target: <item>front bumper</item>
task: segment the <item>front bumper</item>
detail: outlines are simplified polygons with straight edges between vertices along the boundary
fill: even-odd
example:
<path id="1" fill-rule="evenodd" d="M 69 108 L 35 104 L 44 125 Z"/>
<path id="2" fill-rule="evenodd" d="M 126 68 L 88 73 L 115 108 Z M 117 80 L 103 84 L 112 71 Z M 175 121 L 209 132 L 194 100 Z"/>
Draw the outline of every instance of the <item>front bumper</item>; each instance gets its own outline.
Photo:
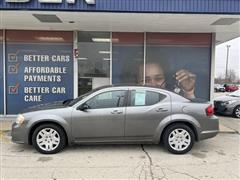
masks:
<path id="1" fill-rule="evenodd" d="M 12 141 L 15 143 L 24 144 L 28 144 L 27 129 L 24 123 L 22 125 L 18 125 L 15 121 L 12 125 L 12 132 L 11 130 Z"/>
<path id="2" fill-rule="evenodd" d="M 232 115 L 233 113 L 234 106 L 232 106 L 228 104 L 229 105 L 224 104 L 224 102 L 219 101 L 215 101 L 214 104 L 214 111 L 217 113 L 227 115 Z"/>

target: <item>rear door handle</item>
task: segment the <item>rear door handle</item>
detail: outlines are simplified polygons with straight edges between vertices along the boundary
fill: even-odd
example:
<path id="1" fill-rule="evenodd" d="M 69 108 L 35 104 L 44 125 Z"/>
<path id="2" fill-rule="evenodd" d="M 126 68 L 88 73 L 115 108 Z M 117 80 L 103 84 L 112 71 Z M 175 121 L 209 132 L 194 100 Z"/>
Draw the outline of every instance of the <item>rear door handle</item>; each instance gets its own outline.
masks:
<path id="1" fill-rule="evenodd" d="M 112 113 L 110 114 L 122 114 L 124 112 L 119 110 L 114 110 L 110 112 Z"/>
<path id="2" fill-rule="evenodd" d="M 156 112 L 167 112 L 168 110 L 164 108 L 160 108 L 156 109 Z"/>

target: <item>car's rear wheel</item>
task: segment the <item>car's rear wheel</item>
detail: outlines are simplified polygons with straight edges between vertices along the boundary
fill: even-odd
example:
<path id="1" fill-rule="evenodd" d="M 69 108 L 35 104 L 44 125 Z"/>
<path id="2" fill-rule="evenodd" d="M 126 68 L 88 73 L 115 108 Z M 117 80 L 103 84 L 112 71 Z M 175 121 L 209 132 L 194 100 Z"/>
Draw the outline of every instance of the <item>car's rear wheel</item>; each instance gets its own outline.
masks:
<path id="1" fill-rule="evenodd" d="M 176 154 L 182 154 L 186 153 L 192 149 L 194 142 L 195 137 L 193 132 L 191 128 L 188 126 L 184 124 L 180 123 L 175 123 L 177 124 L 173 124 L 168 127 L 167 128 L 163 136 L 163 141 L 164 145 L 169 152 Z"/>
<path id="2" fill-rule="evenodd" d="M 46 154 L 52 154 L 56 153 L 60 151 L 65 147 L 66 141 L 66 137 L 64 132 L 61 127 L 58 126 L 54 124 L 42 124 L 35 129 L 32 136 L 32 143 L 35 149 L 41 153 Z"/>
<path id="3" fill-rule="evenodd" d="M 240 118 L 240 106 L 236 106 L 238 107 L 235 107 L 233 111 L 233 115 L 238 118 Z"/>

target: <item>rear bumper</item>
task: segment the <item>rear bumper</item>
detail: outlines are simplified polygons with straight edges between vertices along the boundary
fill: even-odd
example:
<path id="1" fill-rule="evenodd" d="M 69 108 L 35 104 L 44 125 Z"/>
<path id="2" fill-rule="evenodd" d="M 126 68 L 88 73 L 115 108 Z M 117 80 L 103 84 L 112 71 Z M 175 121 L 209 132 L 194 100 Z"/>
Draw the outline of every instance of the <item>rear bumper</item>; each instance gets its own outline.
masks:
<path id="1" fill-rule="evenodd" d="M 219 121 L 218 117 L 214 116 L 210 117 L 212 118 L 209 118 L 207 125 L 208 126 L 205 126 L 204 130 L 203 128 L 199 135 L 199 138 L 197 139 L 202 140 L 214 137 L 219 133 Z"/>
<path id="2" fill-rule="evenodd" d="M 202 131 L 200 135 L 200 140 L 202 140 L 214 137 L 219 133 L 219 130 L 213 130 L 209 131 Z"/>
<path id="3" fill-rule="evenodd" d="M 225 92 L 225 89 L 221 88 L 219 89 L 215 89 L 215 92 Z"/>

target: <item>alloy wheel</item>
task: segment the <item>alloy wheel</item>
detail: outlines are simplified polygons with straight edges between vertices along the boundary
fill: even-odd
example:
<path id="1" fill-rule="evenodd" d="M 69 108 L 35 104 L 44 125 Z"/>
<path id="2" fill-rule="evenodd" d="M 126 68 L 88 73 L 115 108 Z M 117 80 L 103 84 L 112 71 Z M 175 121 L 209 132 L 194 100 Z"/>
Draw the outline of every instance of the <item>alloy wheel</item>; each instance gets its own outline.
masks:
<path id="1" fill-rule="evenodd" d="M 36 142 L 40 149 L 44 150 L 45 151 L 52 151 L 56 149 L 59 145 L 60 141 L 60 136 L 58 132 L 52 128 L 45 128 L 41 130 L 40 130 L 37 135 L 36 138 Z"/>
<path id="2" fill-rule="evenodd" d="M 176 128 L 178 129 L 175 129 L 169 134 L 168 141 L 171 148 L 177 151 L 183 151 L 187 149 L 191 143 L 191 137 L 187 130 L 180 128 Z"/>
<path id="3" fill-rule="evenodd" d="M 239 118 L 240 118 L 240 106 L 239 106 L 235 109 L 235 113 L 234 111 L 236 117 Z"/>

